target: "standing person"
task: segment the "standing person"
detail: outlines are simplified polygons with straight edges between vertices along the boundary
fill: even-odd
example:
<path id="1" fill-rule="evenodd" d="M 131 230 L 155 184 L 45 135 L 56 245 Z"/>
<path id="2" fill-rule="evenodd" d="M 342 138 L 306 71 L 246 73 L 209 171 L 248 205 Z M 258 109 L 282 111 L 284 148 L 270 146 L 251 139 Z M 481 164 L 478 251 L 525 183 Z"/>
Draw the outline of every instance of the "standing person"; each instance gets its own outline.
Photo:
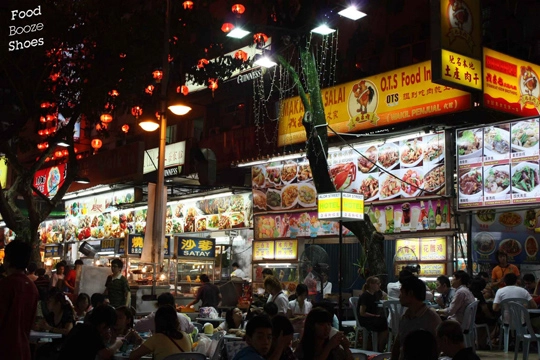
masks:
<path id="1" fill-rule="evenodd" d="M 202 284 L 199 289 L 194 300 L 185 306 L 189 307 L 201 301 L 200 308 L 207 307 L 212 307 L 216 309 L 216 312 L 219 304 L 221 300 L 221 296 L 219 288 L 214 284 L 210 283 L 210 280 L 207 274 L 201 274 L 200 279 Z"/>
<path id="2" fill-rule="evenodd" d="M 29 335 L 33 324 L 39 298 L 37 289 L 33 282 L 25 275 L 25 269 L 27 268 L 32 252 L 30 245 L 19 240 L 14 240 L 5 247 L 5 253 L 4 264 L 6 269 L 7 277 L 0 279 L 0 352 L 2 359 L 9 360 L 31 360 L 31 355 L 29 341 Z"/>
<path id="3" fill-rule="evenodd" d="M 435 298 L 436 301 L 440 308 L 447 308 L 452 301 L 455 295 L 456 290 L 451 285 L 449 278 L 443 275 L 436 278 L 436 291 L 442 295 Z"/>
<path id="4" fill-rule="evenodd" d="M 231 274 L 231 278 L 236 277 L 241 278 L 243 279 L 247 277 L 245 273 L 240 267 L 237 261 L 232 264 L 233 270 L 233 271 Z"/>
<path id="5" fill-rule="evenodd" d="M 329 280 L 328 274 L 325 272 L 321 272 L 322 282 L 322 286 L 320 281 L 317 281 L 317 285 L 316 286 L 318 294 L 322 294 L 322 297 L 325 298 L 329 296 L 332 292 L 332 284 Z M 322 292 L 321 290 L 322 287 Z"/>
<path id="6" fill-rule="evenodd" d="M 51 287 L 57 287 L 61 290 L 63 291 L 63 287 L 64 279 L 65 262 L 61 261 L 55 265 L 56 272 L 52 274 L 51 281 Z"/>
<path id="7" fill-rule="evenodd" d="M 278 314 L 286 315 L 288 310 L 289 304 L 288 298 L 285 295 L 282 290 L 282 287 L 280 282 L 277 278 L 273 277 L 267 277 L 264 282 L 264 288 L 270 295 L 267 301 L 267 303 L 273 302 L 277 305 L 278 309 Z"/>
<path id="8" fill-rule="evenodd" d="M 77 275 L 77 271 L 81 268 L 83 264 L 83 260 L 77 259 L 74 264 L 74 268 L 67 271 L 65 277 L 64 282 L 65 280 L 65 286 L 68 290 L 69 293 L 74 294 L 75 294 L 75 285 Z"/>
<path id="9" fill-rule="evenodd" d="M 456 291 L 453 299 L 448 308 L 442 309 L 438 309 L 437 312 L 442 315 L 462 323 L 466 307 L 470 304 L 475 301 L 475 297 L 469 289 L 468 287 L 470 280 L 469 274 L 462 270 L 458 270 L 453 274 L 452 283 L 451 281 L 452 286 Z"/>
<path id="10" fill-rule="evenodd" d="M 155 332 L 155 322 L 156 310 L 144 318 L 140 320 L 136 323 L 134 327 L 136 331 L 141 332 L 149 332 L 147 331 Z M 177 316 L 179 324 L 179 330 L 188 333 L 192 333 L 194 326 L 189 317 L 181 313 L 177 312 Z M 159 295 L 157 299 L 157 305 L 158 309 L 163 306 L 170 306 L 175 307 L 175 301 L 174 297 L 171 293 L 167 292 Z"/>
<path id="11" fill-rule="evenodd" d="M 300 334 L 303 330 L 304 325 L 304 321 L 307 315 L 311 311 L 312 307 L 311 302 L 307 301 L 308 291 L 307 285 L 303 284 L 299 284 L 296 288 L 296 299 L 289 302 L 289 307 L 287 313 L 287 315 L 293 325 L 295 332 Z"/>
<path id="12" fill-rule="evenodd" d="M 45 301 L 45 299 L 48 293 L 50 286 L 50 281 L 45 275 L 46 270 L 44 268 L 40 268 L 36 270 L 37 279 L 34 282 L 38 290 L 38 291 Z"/>
<path id="13" fill-rule="evenodd" d="M 36 281 L 38 277 L 35 273 L 36 269 L 37 271 L 37 267 L 36 263 L 32 262 L 28 264 L 27 271 L 27 275 L 30 280 L 34 282 Z"/>
<path id="14" fill-rule="evenodd" d="M 437 328 L 437 341 L 439 348 L 445 355 L 450 357 L 454 360 L 480 360 L 480 358 L 476 355 L 471 347 L 466 348 L 464 342 L 464 338 L 461 326 L 458 322 L 449 320 L 441 323 Z"/>
<path id="15" fill-rule="evenodd" d="M 171 355 L 186 352 L 192 352 L 192 345 L 190 336 L 186 333 L 179 330 L 179 326 L 175 308 L 169 305 L 159 307 L 156 313 L 155 320 L 155 325 L 156 333 L 148 339 L 139 347 L 131 352 L 129 359 L 140 359 L 143 355 L 152 354 L 154 360 L 161 360 Z"/>
<path id="16" fill-rule="evenodd" d="M 130 306 L 129 299 L 130 301 L 130 290 L 128 280 L 123 276 L 121 272 L 123 268 L 123 264 L 122 260 L 118 259 L 113 259 L 111 262 L 111 267 L 112 275 L 108 275 L 105 286 L 106 288 L 105 293 L 108 297 L 111 305 L 116 308 L 117 307 L 125 305 Z"/>
<path id="17" fill-rule="evenodd" d="M 499 263 L 492 271 L 492 281 L 491 285 L 494 289 L 498 289 L 502 288 L 507 285 L 504 282 L 504 278 L 506 274 L 511 273 L 515 274 L 518 278 L 520 275 L 519 269 L 515 265 L 508 263 L 507 254 L 503 250 L 499 250 L 495 253 Z"/>
<path id="18" fill-rule="evenodd" d="M 382 352 L 387 341 L 388 337 L 388 327 L 387 318 L 379 313 L 377 303 L 387 295 L 379 289 L 381 284 L 379 278 L 372 276 L 367 279 L 363 287 L 363 292 L 358 300 L 357 311 L 359 324 L 369 330 L 377 332 L 378 336 L 378 349 L 373 349 L 373 351 L 378 351 Z"/>

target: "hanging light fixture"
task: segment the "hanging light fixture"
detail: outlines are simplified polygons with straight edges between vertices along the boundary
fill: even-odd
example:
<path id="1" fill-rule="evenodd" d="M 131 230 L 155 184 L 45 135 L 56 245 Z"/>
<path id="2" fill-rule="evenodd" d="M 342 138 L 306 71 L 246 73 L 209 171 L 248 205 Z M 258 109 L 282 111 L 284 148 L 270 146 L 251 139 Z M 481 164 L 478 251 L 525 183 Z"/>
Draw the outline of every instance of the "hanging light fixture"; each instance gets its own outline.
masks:
<path id="1" fill-rule="evenodd" d="M 153 71 L 152 76 L 153 74 L 153 77 L 156 81 L 156 83 L 160 83 L 163 77 L 163 71 L 158 69 L 158 70 Z"/>
<path id="2" fill-rule="evenodd" d="M 158 129 L 160 125 L 158 121 L 153 117 L 147 117 L 145 118 L 140 120 L 139 122 L 139 126 L 145 131 L 150 132 L 154 131 Z"/>
<path id="3" fill-rule="evenodd" d="M 198 62 L 197 68 L 201 69 L 205 67 L 204 66 L 208 64 L 209 62 L 208 60 L 203 58 L 204 59 L 200 59 Z"/>
<path id="4" fill-rule="evenodd" d="M 121 128 L 122 132 L 126 133 L 126 135 L 129 131 L 129 127 L 130 128 L 128 124 L 124 124 Z"/>
<path id="5" fill-rule="evenodd" d="M 96 139 L 92 139 L 91 144 L 92 148 L 95 150 L 97 150 L 101 148 L 103 144 L 102 140 L 98 138 L 94 138 Z"/>
<path id="6" fill-rule="evenodd" d="M 228 33 L 232 30 L 233 30 L 235 26 L 231 23 L 224 23 L 221 28 L 222 32 L 227 33 Z"/>
<path id="7" fill-rule="evenodd" d="M 176 103 L 178 104 L 175 104 L 168 106 L 168 108 L 173 114 L 178 115 L 184 115 L 188 113 L 192 108 L 186 105 L 180 103 Z"/>
<path id="8" fill-rule="evenodd" d="M 183 4 L 184 9 L 187 10 L 191 10 L 193 9 L 193 5 L 194 5 L 193 1 L 184 1 Z"/>
<path id="9" fill-rule="evenodd" d="M 245 11 L 245 6 L 241 4 L 236 4 L 232 6 L 232 12 L 238 16 L 244 13 Z"/>
<path id="10" fill-rule="evenodd" d="M 100 116 L 100 121 L 105 124 L 112 122 L 113 118 L 111 114 L 105 113 Z"/>

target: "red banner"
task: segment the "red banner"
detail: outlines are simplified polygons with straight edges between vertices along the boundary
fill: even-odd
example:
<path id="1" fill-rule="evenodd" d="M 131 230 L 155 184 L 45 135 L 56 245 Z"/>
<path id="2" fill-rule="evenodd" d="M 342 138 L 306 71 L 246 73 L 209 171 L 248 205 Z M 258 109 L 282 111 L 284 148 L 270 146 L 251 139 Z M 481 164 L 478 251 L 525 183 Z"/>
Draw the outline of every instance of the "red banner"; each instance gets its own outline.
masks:
<path id="1" fill-rule="evenodd" d="M 35 174 L 33 183 L 34 187 L 38 190 L 44 195 L 52 198 L 57 193 L 59 189 L 63 184 L 66 176 L 67 166 L 66 164 L 60 164 L 54 167 L 38 170 Z"/>

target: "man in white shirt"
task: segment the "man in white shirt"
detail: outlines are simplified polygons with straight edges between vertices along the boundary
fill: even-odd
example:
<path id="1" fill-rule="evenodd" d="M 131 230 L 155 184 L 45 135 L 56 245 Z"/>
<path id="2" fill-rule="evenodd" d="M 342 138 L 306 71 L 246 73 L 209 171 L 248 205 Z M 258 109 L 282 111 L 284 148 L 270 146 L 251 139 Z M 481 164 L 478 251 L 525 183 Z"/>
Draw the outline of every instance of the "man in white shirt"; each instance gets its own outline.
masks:
<path id="1" fill-rule="evenodd" d="M 436 278 L 436 283 L 437 287 L 436 290 L 440 295 L 435 299 L 440 308 L 447 308 L 451 303 L 455 295 L 456 290 L 451 286 L 450 281 L 446 276 L 442 275 Z"/>
<path id="2" fill-rule="evenodd" d="M 232 263 L 233 271 L 231 274 L 231 278 L 236 277 L 241 278 L 243 279 L 247 277 L 244 271 L 242 270 L 237 262 Z"/>
<path id="3" fill-rule="evenodd" d="M 462 323 L 466 307 L 470 304 L 475 301 L 475 297 L 468 288 L 470 277 L 465 271 L 459 270 L 454 273 L 451 283 L 452 287 L 456 290 L 454 297 L 448 308 L 436 310 L 441 315 L 448 316 L 448 319 L 455 320 Z"/>
<path id="4" fill-rule="evenodd" d="M 521 287 L 516 286 L 517 280 L 517 276 L 513 273 L 509 273 L 504 276 L 504 281 L 506 286 L 497 290 L 493 303 L 493 311 L 500 311 L 500 304 L 503 300 L 511 298 L 522 298 L 528 301 L 528 308 L 532 309 L 536 309 L 537 307 L 536 303 L 532 297 L 527 290 Z M 504 317 L 504 323 L 509 325 L 509 314 L 505 312 Z"/>
<path id="5" fill-rule="evenodd" d="M 328 276 L 324 271 L 321 275 L 323 280 L 322 287 L 322 292 L 323 298 L 325 298 L 332 293 L 332 283 L 328 281 Z M 318 293 L 321 293 L 321 283 L 322 282 L 318 281 L 317 282 L 316 288 Z"/>

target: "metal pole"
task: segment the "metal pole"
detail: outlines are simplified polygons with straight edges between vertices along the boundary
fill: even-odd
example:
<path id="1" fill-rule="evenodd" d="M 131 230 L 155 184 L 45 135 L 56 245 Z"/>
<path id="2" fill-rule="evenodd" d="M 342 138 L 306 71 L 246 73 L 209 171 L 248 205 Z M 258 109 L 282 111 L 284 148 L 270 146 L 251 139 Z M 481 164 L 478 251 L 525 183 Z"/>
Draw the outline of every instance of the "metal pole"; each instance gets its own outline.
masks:
<path id="1" fill-rule="evenodd" d="M 341 331 L 342 327 L 342 281 L 343 277 L 342 270 L 342 255 L 343 249 L 342 226 L 342 221 L 340 218 L 339 223 L 339 241 L 338 260 L 339 264 L 338 269 L 338 283 L 339 293 L 338 302 L 339 300 L 338 307 L 338 312 L 339 328 Z"/>

